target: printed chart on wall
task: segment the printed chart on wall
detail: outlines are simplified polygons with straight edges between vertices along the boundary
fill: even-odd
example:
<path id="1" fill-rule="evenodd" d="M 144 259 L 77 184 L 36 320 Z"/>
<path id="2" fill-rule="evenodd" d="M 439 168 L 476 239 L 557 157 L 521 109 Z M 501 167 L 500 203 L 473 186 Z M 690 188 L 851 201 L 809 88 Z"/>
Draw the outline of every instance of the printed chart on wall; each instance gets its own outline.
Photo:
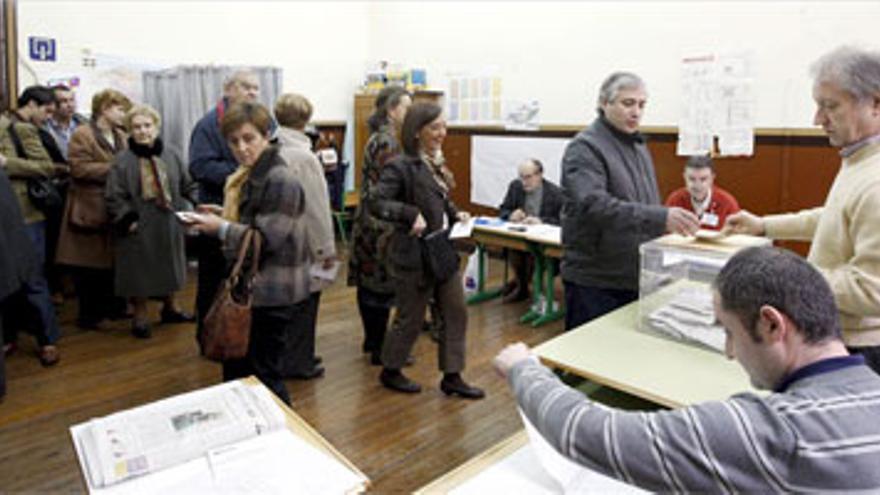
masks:
<path id="1" fill-rule="evenodd" d="M 448 121 L 456 123 L 485 124 L 499 123 L 502 119 L 502 81 L 500 76 L 493 72 L 489 71 L 479 74 L 452 74 L 448 76 L 447 107 Z"/>
<path id="2" fill-rule="evenodd" d="M 72 88 L 75 92 L 78 111 L 84 114 L 90 113 L 92 95 L 104 89 L 110 88 L 118 90 L 134 101 L 143 101 L 143 71 L 154 70 L 165 68 L 163 64 L 134 60 L 130 57 L 94 53 L 87 49 L 75 50 L 59 50 L 58 62 L 19 61 L 24 65 L 22 69 L 40 83 L 50 85 L 63 84 Z M 26 85 L 33 83 L 25 81 Z"/>
<path id="3" fill-rule="evenodd" d="M 566 138 L 509 137 L 493 136 L 473 136 L 471 143 L 471 202 L 491 207 L 497 207 L 501 204 L 510 182 L 518 177 L 517 167 L 526 159 L 533 158 L 540 160 L 544 168 L 544 178 L 558 185 L 561 174 L 560 164 L 566 147 L 571 140 Z"/>
<path id="4" fill-rule="evenodd" d="M 754 66 L 754 54 L 750 52 L 731 54 L 703 54 L 683 57 L 681 68 L 681 107 L 679 121 L 679 134 L 677 154 L 685 156 L 709 154 L 724 156 L 749 156 L 753 154 L 755 113 Z M 717 151 L 714 145 L 717 137 Z"/>

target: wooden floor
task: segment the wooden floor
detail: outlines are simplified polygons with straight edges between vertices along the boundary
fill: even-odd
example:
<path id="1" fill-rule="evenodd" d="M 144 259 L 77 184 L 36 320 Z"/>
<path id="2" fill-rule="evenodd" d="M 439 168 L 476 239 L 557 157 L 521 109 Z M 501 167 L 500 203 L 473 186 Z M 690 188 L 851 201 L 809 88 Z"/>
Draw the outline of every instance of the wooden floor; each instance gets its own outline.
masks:
<path id="1" fill-rule="evenodd" d="M 325 377 L 310 382 L 288 381 L 294 410 L 319 431 L 370 478 L 375 493 L 402 493 L 419 488 L 521 428 L 511 395 L 502 379 L 492 370 L 491 359 L 506 343 L 519 340 L 535 345 L 561 332 L 561 321 L 536 329 L 517 323 L 527 303 L 505 305 L 496 300 L 469 307 L 468 362 L 464 377 L 487 391 L 487 397 L 479 402 L 447 398 L 438 389 L 440 374 L 437 368 L 436 346 L 424 333 L 414 348 L 415 365 L 405 372 L 423 385 L 423 393 L 413 396 L 388 392 L 377 383 L 378 371 L 361 352 L 362 331 L 356 307 L 354 289 L 345 286 L 345 274 L 323 294 L 320 308 L 317 347 L 327 369 Z M 85 492 L 68 432 L 69 425 L 219 382 L 220 367 L 198 357 L 192 325 L 154 327 L 154 337 L 148 341 L 135 340 L 128 332 L 128 322 L 117 322 L 99 331 L 81 331 L 72 324 L 76 310 L 70 302 L 60 310 L 63 332 L 61 363 L 52 369 L 42 369 L 34 355 L 32 338 L 22 334 L 19 352 L 7 360 L 8 392 L 0 407 L 0 493 L 39 492 L 81 493 Z M 496 283 L 500 280 L 501 265 L 493 260 L 490 270 Z M 182 297 L 191 309 L 194 291 L 191 282 Z M 152 307 L 154 319 L 158 319 L 158 307 Z"/>

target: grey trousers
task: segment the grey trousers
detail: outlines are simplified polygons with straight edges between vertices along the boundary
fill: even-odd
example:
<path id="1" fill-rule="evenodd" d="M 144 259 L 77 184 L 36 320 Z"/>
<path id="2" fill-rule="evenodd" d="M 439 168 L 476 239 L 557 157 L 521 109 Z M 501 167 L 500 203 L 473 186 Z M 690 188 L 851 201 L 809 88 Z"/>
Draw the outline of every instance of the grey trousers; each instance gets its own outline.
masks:
<path id="1" fill-rule="evenodd" d="M 429 276 L 426 284 L 421 273 L 403 273 L 395 277 L 398 315 L 397 325 L 392 325 L 385 338 L 382 353 L 382 361 L 385 368 L 392 369 L 402 369 L 422 328 L 428 301 L 433 295 L 444 322 L 438 349 L 438 368 L 445 373 L 459 373 L 465 368 L 465 341 L 467 322 L 467 310 L 465 304 L 460 269 L 456 274 L 444 283 L 435 283 Z"/>

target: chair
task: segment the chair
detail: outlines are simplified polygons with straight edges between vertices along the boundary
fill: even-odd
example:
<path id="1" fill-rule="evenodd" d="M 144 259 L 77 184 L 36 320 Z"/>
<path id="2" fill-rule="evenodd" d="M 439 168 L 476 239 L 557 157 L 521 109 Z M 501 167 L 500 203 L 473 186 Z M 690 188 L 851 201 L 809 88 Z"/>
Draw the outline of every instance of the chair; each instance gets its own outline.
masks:
<path id="1" fill-rule="evenodd" d="M 347 232 L 351 222 L 351 216 L 345 207 L 345 178 L 349 163 L 340 160 L 338 150 L 335 140 L 331 135 L 330 139 L 323 139 L 319 140 L 316 153 L 320 162 L 324 165 L 325 175 L 333 220 L 343 244 L 348 245 Z"/>

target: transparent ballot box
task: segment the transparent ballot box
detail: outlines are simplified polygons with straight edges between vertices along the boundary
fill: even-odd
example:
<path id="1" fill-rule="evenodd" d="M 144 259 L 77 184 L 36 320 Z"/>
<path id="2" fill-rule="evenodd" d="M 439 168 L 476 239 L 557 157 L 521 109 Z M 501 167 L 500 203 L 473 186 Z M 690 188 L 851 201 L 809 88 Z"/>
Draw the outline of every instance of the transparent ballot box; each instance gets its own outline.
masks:
<path id="1" fill-rule="evenodd" d="M 724 352 L 725 336 L 723 329 L 716 320 L 712 305 L 712 282 L 729 258 L 742 249 L 753 246 L 767 246 L 771 244 L 770 239 L 743 235 L 686 237 L 670 234 L 642 244 L 640 251 L 639 330 L 661 335 L 719 352 Z"/>

